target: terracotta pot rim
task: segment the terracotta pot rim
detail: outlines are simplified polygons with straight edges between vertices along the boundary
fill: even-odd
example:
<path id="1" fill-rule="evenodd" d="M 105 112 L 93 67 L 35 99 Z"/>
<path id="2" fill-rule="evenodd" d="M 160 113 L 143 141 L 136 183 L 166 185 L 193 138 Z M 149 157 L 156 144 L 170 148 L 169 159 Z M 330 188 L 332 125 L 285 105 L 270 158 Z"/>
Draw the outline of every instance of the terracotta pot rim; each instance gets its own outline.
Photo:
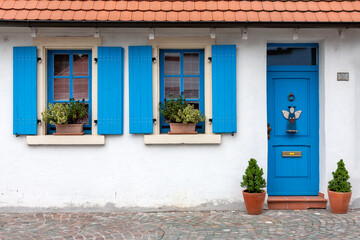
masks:
<path id="1" fill-rule="evenodd" d="M 346 195 L 347 194 L 351 194 L 352 192 L 353 191 L 347 192 L 340 192 L 332 191 L 328 189 L 328 192 L 330 192 L 338 194 L 342 194 Z"/>
<path id="2" fill-rule="evenodd" d="M 264 190 L 262 189 L 263 192 L 259 193 L 251 193 L 247 192 L 247 189 L 246 189 L 242 191 L 244 194 L 257 195 L 255 194 L 259 195 L 266 194 L 266 190 Z"/>
<path id="3" fill-rule="evenodd" d="M 186 124 L 184 125 L 189 124 L 197 124 L 195 123 L 175 123 L 171 122 L 168 124 Z"/>

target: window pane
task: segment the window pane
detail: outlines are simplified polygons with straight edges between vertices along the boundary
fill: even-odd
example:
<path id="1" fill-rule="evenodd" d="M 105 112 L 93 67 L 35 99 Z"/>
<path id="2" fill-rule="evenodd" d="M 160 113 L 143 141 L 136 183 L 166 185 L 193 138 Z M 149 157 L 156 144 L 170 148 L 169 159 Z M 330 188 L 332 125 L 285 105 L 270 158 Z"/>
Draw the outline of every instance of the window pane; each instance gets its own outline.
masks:
<path id="1" fill-rule="evenodd" d="M 191 101 L 187 101 L 187 103 L 194 106 L 194 109 L 199 109 L 199 102 Z M 205 114 L 203 113 L 201 112 L 201 114 Z"/>
<path id="2" fill-rule="evenodd" d="M 199 73 L 199 54 L 197 53 L 184 53 L 183 58 L 183 71 L 185 75 L 198 75 Z"/>
<path id="3" fill-rule="evenodd" d="M 65 100 L 65 101 L 69 100 L 69 78 L 54 78 L 54 100 L 57 101 L 61 101 Z"/>
<path id="4" fill-rule="evenodd" d="M 54 57 L 54 76 L 69 76 L 69 54 L 55 54 Z"/>
<path id="5" fill-rule="evenodd" d="M 270 65 L 317 65 L 317 49 L 315 48 L 297 48 L 277 47 L 269 47 L 267 51 L 267 64 Z"/>
<path id="6" fill-rule="evenodd" d="M 165 98 L 168 98 L 172 96 L 173 98 L 177 98 L 179 96 L 180 92 L 180 77 L 165 77 Z"/>
<path id="7" fill-rule="evenodd" d="M 199 78 L 197 77 L 185 77 L 183 78 L 184 86 L 184 98 L 199 98 Z"/>
<path id="8" fill-rule="evenodd" d="M 180 75 L 180 53 L 165 53 L 165 75 Z"/>
<path id="9" fill-rule="evenodd" d="M 73 96 L 75 99 L 76 100 L 81 100 L 83 99 L 88 100 L 89 98 L 89 79 L 87 78 L 73 78 Z"/>
<path id="10" fill-rule="evenodd" d="M 73 57 L 73 76 L 88 76 L 89 74 L 89 59 L 87 54 L 74 54 Z"/>
<path id="11" fill-rule="evenodd" d="M 83 120 L 84 125 L 88 125 L 89 123 L 89 105 L 86 103 L 85 102 L 85 106 L 87 110 L 88 114 L 87 115 Z"/>

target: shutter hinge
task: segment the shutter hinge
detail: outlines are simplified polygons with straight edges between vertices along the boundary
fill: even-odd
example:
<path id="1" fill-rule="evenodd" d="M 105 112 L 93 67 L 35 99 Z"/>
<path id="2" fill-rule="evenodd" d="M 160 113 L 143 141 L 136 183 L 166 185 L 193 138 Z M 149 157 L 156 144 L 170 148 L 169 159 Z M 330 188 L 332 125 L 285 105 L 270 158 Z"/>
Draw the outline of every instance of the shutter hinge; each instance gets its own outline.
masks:
<path id="1" fill-rule="evenodd" d="M 98 121 L 99 120 L 94 120 L 94 124 L 97 125 Z"/>
<path id="2" fill-rule="evenodd" d="M 212 57 L 208 57 L 208 63 L 211 63 L 212 61 Z"/>
<path id="3" fill-rule="evenodd" d="M 153 63 L 157 63 L 155 62 L 157 61 L 155 57 L 153 57 L 152 60 Z"/>
<path id="4" fill-rule="evenodd" d="M 231 136 L 234 136 L 234 132 L 233 133 L 232 131 Z"/>
<path id="5" fill-rule="evenodd" d="M 208 118 L 209 124 L 212 124 L 213 120 L 211 117 L 209 120 Z"/>
<path id="6" fill-rule="evenodd" d="M 94 63 L 97 64 L 98 62 L 98 58 L 94 58 Z"/>
<path id="7" fill-rule="evenodd" d="M 37 60 L 38 63 L 42 63 L 42 61 L 41 57 L 38 57 Z"/>
<path id="8" fill-rule="evenodd" d="M 40 125 L 41 125 L 41 120 L 37 119 L 37 124 Z"/>
<path id="9" fill-rule="evenodd" d="M 157 121 L 157 119 L 153 119 L 153 120 L 154 125 Z"/>

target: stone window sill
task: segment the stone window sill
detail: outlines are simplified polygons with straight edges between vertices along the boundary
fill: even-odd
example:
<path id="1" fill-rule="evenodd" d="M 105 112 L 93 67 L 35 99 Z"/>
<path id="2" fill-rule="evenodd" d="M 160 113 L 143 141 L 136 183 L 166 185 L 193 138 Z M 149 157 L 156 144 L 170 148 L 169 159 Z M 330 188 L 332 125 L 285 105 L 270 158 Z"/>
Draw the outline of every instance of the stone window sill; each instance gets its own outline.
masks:
<path id="1" fill-rule="evenodd" d="M 36 136 L 27 136 L 27 144 L 30 145 L 104 145 L 105 143 L 105 136 L 101 135 L 95 135 L 69 136 L 64 136 L 44 135 L 40 135 Z"/>
<path id="2" fill-rule="evenodd" d="M 221 142 L 221 135 L 219 134 L 205 134 L 183 135 L 174 135 L 164 134 L 160 134 L 158 135 L 144 135 L 144 143 L 148 145 L 175 144 L 220 144 Z"/>

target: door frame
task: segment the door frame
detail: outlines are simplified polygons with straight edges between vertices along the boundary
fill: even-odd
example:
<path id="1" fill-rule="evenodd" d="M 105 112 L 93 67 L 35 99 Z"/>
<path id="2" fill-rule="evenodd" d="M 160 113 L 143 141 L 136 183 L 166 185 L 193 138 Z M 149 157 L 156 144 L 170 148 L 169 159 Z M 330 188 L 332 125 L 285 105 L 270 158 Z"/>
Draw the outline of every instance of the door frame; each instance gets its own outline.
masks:
<path id="1" fill-rule="evenodd" d="M 319 191 L 320 189 L 320 164 L 321 160 L 320 155 L 320 113 L 321 115 L 320 108 L 320 85 L 319 62 L 320 57 L 319 54 L 319 43 L 268 43 L 266 48 L 271 47 L 300 47 L 298 48 L 305 47 L 309 48 L 311 47 L 316 48 L 316 65 L 270 65 L 266 64 L 267 69 L 266 72 L 266 90 L 268 95 L 268 83 L 269 79 L 268 78 L 269 72 L 316 72 L 316 79 L 317 83 L 316 87 L 317 95 L 317 101 L 318 109 L 317 114 L 318 112 L 317 121 L 318 119 L 317 128 L 318 133 L 317 138 L 317 145 L 315 151 L 317 151 L 317 163 L 315 163 L 317 166 L 317 176 L 316 183 L 318 186 Z M 267 167 L 267 180 L 269 184 L 269 172 L 271 168 L 269 165 L 269 156 L 271 152 L 269 150 L 270 146 L 268 140 L 267 162 L 268 166 Z M 269 115 L 267 109 L 267 122 L 269 122 Z M 267 101 L 266 107 L 268 110 L 268 96 Z M 301 196 L 301 193 L 297 194 Z"/>

